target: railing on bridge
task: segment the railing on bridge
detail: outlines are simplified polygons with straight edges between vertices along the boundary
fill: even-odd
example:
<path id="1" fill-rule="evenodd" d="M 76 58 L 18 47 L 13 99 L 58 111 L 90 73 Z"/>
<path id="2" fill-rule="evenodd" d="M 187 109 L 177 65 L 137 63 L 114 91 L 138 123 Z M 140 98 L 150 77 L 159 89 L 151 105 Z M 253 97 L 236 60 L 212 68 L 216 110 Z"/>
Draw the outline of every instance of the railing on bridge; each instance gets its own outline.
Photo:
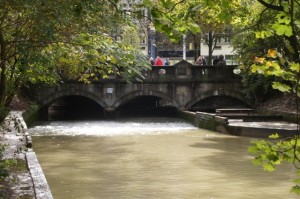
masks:
<path id="1" fill-rule="evenodd" d="M 215 66 L 217 65 L 193 65 L 188 62 L 184 60 L 174 65 L 166 66 L 152 66 L 152 69 L 143 72 L 144 79 L 142 80 L 145 82 L 154 82 L 152 81 L 161 82 L 188 81 L 203 81 L 207 82 L 214 81 L 240 81 L 241 77 L 233 72 L 237 67 L 237 65 Z M 105 78 L 98 77 L 98 80 L 90 80 L 96 82 L 101 82 L 124 81 L 121 76 L 116 75 L 112 74 Z M 64 82 L 74 82 L 74 80 L 69 80 L 62 76 L 61 76 Z M 132 81 L 134 82 L 135 80 L 133 77 Z"/>
<path id="2" fill-rule="evenodd" d="M 234 73 L 234 69 L 236 69 L 238 65 L 215 66 L 217 65 L 193 65 L 186 61 L 183 60 L 178 63 L 174 65 L 166 66 L 152 66 L 152 69 L 143 72 L 144 79 L 142 80 L 145 82 L 150 82 L 157 81 L 155 82 L 191 81 L 195 82 L 196 81 L 203 81 L 207 82 L 212 81 L 240 81 L 242 77 Z M 90 80 L 93 82 L 110 82 L 125 81 L 122 77 L 114 74 L 112 74 L 105 78 L 98 77 L 98 80 Z M 73 80 L 69 80 L 62 75 L 61 76 L 64 82 L 77 82 Z M 134 77 L 131 81 L 135 81 Z"/>
<path id="3" fill-rule="evenodd" d="M 210 65 L 205 65 L 201 66 L 197 65 L 193 65 L 185 61 L 183 61 L 171 66 L 152 66 L 152 70 L 145 71 L 143 74 L 145 78 L 144 81 L 146 82 L 157 81 L 161 82 L 176 81 L 207 81 L 205 82 L 212 81 L 240 81 L 241 77 L 233 72 L 237 65 L 216 66 Z M 121 80 L 123 78 L 112 75 L 107 78 L 109 79 L 103 79 L 99 81 Z"/>
<path id="4" fill-rule="evenodd" d="M 218 66 L 212 66 L 208 65 L 202 66 L 194 66 L 192 65 L 191 67 L 169 66 L 153 66 L 151 71 L 146 71 L 145 76 L 146 80 L 152 79 L 153 80 L 158 80 L 160 79 L 165 81 L 170 80 L 181 80 L 179 79 L 185 80 L 189 79 L 193 81 L 221 81 L 240 80 L 240 76 L 234 73 L 233 70 L 237 67 L 236 65 Z"/>

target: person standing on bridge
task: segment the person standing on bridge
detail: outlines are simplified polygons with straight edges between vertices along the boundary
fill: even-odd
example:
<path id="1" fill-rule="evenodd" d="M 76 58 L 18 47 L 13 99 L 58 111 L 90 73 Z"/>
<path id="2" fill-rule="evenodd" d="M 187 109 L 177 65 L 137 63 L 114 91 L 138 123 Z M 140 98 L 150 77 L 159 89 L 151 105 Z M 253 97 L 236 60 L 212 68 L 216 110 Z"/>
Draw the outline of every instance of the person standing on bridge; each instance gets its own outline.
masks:
<path id="1" fill-rule="evenodd" d="M 219 61 L 219 58 L 217 56 L 213 61 L 213 65 L 217 65 Z"/>
<path id="2" fill-rule="evenodd" d="M 206 65 L 205 59 L 201 56 L 199 56 L 195 63 L 195 65 Z"/>
<path id="3" fill-rule="evenodd" d="M 163 66 L 164 65 L 162 60 L 161 60 L 159 56 L 158 55 L 155 61 L 155 64 L 153 65 L 158 66 Z"/>
<path id="4" fill-rule="evenodd" d="M 164 63 L 165 66 L 169 66 L 170 64 L 169 58 L 166 58 L 165 62 Z"/>
<path id="5" fill-rule="evenodd" d="M 149 60 L 151 65 L 154 65 L 154 60 L 151 56 Z"/>
<path id="6" fill-rule="evenodd" d="M 226 62 L 224 57 L 225 56 L 221 54 L 221 56 L 220 54 L 218 58 L 219 60 L 217 64 L 219 66 L 226 66 Z"/>

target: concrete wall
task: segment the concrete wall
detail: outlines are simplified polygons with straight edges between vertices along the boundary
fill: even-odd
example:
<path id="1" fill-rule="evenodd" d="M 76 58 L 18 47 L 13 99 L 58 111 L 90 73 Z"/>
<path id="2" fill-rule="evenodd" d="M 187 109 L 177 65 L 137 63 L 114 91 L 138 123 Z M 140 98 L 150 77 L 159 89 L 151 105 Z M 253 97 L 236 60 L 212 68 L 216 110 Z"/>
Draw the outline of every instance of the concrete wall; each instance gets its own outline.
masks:
<path id="1" fill-rule="evenodd" d="M 200 128 L 206 129 L 214 131 L 225 134 L 248 137 L 263 138 L 267 138 L 272 134 L 277 133 L 282 137 L 290 137 L 294 135 L 295 134 L 295 130 L 276 129 L 264 128 L 257 128 L 242 126 L 230 126 L 228 122 L 228 118 L 224 117 L 217 116 L 216 114 L 211 114 L 203 112 L 195 112 L 197 113 L 186 111 L 179 111 L 178 116 L 190 122 L 196 126 Z"/>

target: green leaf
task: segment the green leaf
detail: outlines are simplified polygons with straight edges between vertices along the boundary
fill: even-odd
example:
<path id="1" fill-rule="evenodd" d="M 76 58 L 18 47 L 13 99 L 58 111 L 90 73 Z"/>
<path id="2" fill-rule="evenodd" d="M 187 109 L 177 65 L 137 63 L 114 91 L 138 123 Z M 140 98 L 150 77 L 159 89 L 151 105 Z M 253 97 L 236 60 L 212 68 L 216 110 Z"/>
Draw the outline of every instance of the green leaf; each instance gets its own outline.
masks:
<path id="1" fill-rule="evenodd" d="M 257 39 L 263 39 L 273 36 L 273 34 L 272 30 L 267 30 L 269 31 L 264 31 L 256 32 L 255 34 Z"/>
<path id="2" fill-rule="evenodd" d="M 200 32 L 200 28 L 197 24 L 191 23 L 189 25 L 189 30 L 193 33 L 195 34 Z"/>
<path id="3" fill-rule="evenodd" d="M 274 154 L 268 154 L 267 157 L 268 160 L 273 162 L 274 163 L 278 161 L 279 159 L 278 155 Z"/>
<path id="4" fill-rule="evenodd" d="M 256 32 L 255 34 L 257 39 L 264 39 L 265 37 L 264 32 L 262 31 L 260 32 Z"/>
<path id="5" fill-rule="evenodd" d="M 300 28 L 300 20 L 295 20 L 295 22 L 294 22 L 296 26 L 296 27 Z"/>
<path id="6" fill-rule="evenodd" d="M 280 136 L 276 133 L 277 134 L 273 134 L 269 136 L 269 138 L 276 139 L 280 138 Z"/>
<path id="7" fill-rule="evenodd" d="M 283 13 L 279 13 L 276 17 L 278 21 L 278 22 L 282 24 L 282 23 L 288 25 L 286 24 L 290 24 L 291 20 L 290 16 L 289 16 L 285 13 L 281 12 Z"/>
<path id="8" fill-rule="evenodd" d="M 290 25 L 286 25 L 275 23 L 272 27 L 273 30 L 275 30 L 276 34 L 280 36 L 284 35 L 289 37 L 293 35 L 292 28 Z"/>
<path id="9" fill-rule="evenodd" d="M 273 88 L 278 90 L 282 92 L 290 92 L 291 91 L 291 87 L 288 85 L 278 82 L 273 82 L 272 86 Z"/>
<path id="10" fill-rule="evenodd" d="M 254 154 L 255 154 L 259 151 L 257 147 L 255 146 L 252 146 L 248 147 L 248 152 Z"/>
<path id="11" fill-rule="evenodd" d="M 268 163 L 265 163 L 263 164 L 264 170 L 271 172 L 275 170 L 275 166 L 274 168 L 273 164 L 266 162 Z"/>
<path id="12" fill-rule="evenodd" d="M 292 71 L 299 73 L 300 71 L 300 64 L 295 62 L 292 62 L 290 68 Z"/>
<path id="13" fill-rule="evenodd" d="M 256 158 L 252 160 L 252 164 L 254 164 L 256 166 L 260 165 L 262 162 L 263 161 L 259 158 Z"/>
<path id="14" fill-rule="evenodd" d="M 296 185 L 292 187 L 291 192 L 295 193 L 299 195 L 300 195 L 300 186 L 298 185 Z"/>
<path id="15" fill-rule="evenodd" d="M 290 7 L 289 2 L 283 1 L 285 2 L 281 2 L 282 7 L 283 5 L 284 10 L 286 13 L 290 13 Z"/>

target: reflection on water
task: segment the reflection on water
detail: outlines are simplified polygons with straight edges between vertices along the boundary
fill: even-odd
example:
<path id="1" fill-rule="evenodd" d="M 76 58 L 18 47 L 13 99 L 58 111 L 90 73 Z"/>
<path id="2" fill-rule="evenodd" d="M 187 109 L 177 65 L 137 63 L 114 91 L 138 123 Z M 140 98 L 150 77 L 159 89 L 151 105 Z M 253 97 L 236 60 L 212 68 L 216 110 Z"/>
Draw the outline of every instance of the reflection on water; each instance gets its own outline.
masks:
<path id="1" fill-rule="evenodd" d="M 292 184 L 289 180 L 295 177 L 292 166 L 284 165 L 271 174 L 264 171 L 260 167 L 256 167 L 251 164 L 251 157 L 247 152 L 247 148 L 251 139 L 224 135 L 196 128 L 179 120 L 173 120 L 166 122 L 163 117 L 158 120 L 109 122 L 88 122 L 81 127 L 82 122 L 64 123 L 50 123 L 30 129 L 34 134 L 38 135 L 37 131 L 41 130 L 40 135 L 48 135 L 46 136 L 33 136 L 34 147 L 55 199 L 64 199 L 75 198 L 80 199 L 117 198 L 136 199 L 147 198 L 175 198 L 228 199 L 273 198 L 271 199 L 297 198 L 295 194 L 288 193 Z M 51 136 L 51 129 L 55 129 L 55 134 Z M 73 136 L 62 135 L 64 131 Z M 126 134 L 122 135 L 123 129 Z M 71 133 L 70 129 L 76 133 Z"/>

